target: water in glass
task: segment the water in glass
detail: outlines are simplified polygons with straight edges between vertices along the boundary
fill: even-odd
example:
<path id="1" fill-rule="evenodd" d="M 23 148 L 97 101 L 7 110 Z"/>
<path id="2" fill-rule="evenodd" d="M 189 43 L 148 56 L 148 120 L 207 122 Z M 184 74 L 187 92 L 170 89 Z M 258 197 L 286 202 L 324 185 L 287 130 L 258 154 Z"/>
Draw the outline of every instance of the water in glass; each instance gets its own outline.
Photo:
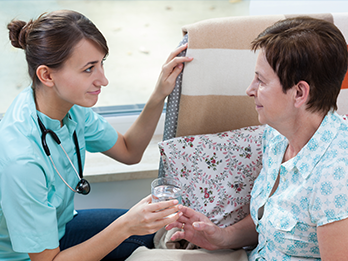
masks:
<path id="1" fill-rule="evenodd" d="M 167 185 L 159 185 L 155 187 L 154 187 L 152 195 L 153 202 L 156 202 L 165 201 L 177 199 L 181 204 L 181 190 L 178 186 L 166 184 Z"/>

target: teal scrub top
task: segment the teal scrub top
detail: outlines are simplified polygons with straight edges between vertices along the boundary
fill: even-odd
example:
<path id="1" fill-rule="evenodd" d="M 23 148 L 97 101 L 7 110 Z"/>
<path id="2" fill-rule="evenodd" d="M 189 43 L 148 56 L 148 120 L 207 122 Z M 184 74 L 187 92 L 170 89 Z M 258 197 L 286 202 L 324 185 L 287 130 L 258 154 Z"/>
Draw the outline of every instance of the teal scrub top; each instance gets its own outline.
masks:
<path id="1" fill-rule="evenodd" d="M 47 249 L 53 249 L 59 247 L 59 240 L 65 235 L 65 226 L 74 216 L 74 193 L 64 183 L 55 171 L 51 162 L 44 151 L 41 142 L 41 131 L 38 124 L 37 116 L 39 116 L 46 128 L 54 131 L 60 139 L 63 146 L 78 171 L 78 164 L 73 136 L 74 130 L 77 134 L 82 163 L 84 167 L 86 150 L 92 152 L 101 152 L 110 149 L 117 141 L 117 133 L 107 121 L 91 109 L 74 105 L 63 120 L 64 124 L 62 128 L 59 121 L 51 119 L 36 110 L 32 88 L 28 87 L 17 96 L 5 114 L 0 123 L 0 233 L 0 260 L 29 260 L 28 253 L 37 253 Z M 46 139 L 54 162 L 59 172 L 71 187 L 75 187 L 79 180 L 63 151 L 51 137 L 47 134 Z"/>

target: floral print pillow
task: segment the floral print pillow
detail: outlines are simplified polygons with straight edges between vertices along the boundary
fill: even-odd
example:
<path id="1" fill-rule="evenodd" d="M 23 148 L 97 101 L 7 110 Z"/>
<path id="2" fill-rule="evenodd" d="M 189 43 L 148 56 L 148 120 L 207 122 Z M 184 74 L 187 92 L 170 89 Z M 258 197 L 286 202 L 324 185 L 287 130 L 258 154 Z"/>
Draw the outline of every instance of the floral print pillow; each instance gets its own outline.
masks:
<path id="1" fill-rule="evenodd" d="M 264 126 L 254 126 L 221 133 L 180 137 L 160 142 L 159 147 L 164 168 L 165 176 L 171 176 L 179 180 L 182 184 L 183 189 L 182 200 L 183 205 L 187 206 L 206 215 L 212 222 L 221 227 L 229 226 L 242 219 L 249 214 L 250 193 L 254 182 L 262 167 L 262 154 L 261 145 Z"/>

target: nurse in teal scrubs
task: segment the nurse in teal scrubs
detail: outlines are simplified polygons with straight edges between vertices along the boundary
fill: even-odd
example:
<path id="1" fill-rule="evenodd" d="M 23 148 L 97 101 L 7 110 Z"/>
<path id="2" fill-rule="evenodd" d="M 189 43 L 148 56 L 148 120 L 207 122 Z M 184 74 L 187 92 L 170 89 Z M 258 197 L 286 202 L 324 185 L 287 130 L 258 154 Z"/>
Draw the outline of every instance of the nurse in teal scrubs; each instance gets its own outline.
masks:
<path id="1" fill-rule="evenodd" d="M 163 68 L 155 89 L 143 111 L 134 124 L 124 135 L 118 133 L 100 116 L 92 111 L 90 107 L 95 105 L 102 88 L 109 83 L 104 74 L 103 63 L 108 53 L 108 47 L 103 36 L 93 23 L 81 14 L 71 11 L 57 11 L 40 16 L 37 20 L 26 22 L 15 20 L 8 24 L 10 39 L 14 47 L 24 49 L 32 85 L 19 94 L 8 109 L 0 125 L 0 260 L 99 260 L 103 259 L 124 260 L 139 246 L 153 247 L 153 233 L 162 227 L 176 220 L 181 215 L 180 211 L 171 218 L 163 218 L 178 211 L 177 200 L 152 204 L 150 197 L 146 197 L 128 211 L 124 210 L 95 210 L 75 211 L 73 200 L 75 192 L 87 194 L 90 188 L 88 182 L 83 179 L 82 174 L 86 150 L 92 152 L 101 152 L 123 163 L 132 164 L 139 162 L 153 134 L 164 105 L 164 99 L 173 89 L 176 77 L 181 71 L 184 63 L 193 59 L 185 57 L 176 57 L 186 46 L 180 47 L 171 54 Z"/>

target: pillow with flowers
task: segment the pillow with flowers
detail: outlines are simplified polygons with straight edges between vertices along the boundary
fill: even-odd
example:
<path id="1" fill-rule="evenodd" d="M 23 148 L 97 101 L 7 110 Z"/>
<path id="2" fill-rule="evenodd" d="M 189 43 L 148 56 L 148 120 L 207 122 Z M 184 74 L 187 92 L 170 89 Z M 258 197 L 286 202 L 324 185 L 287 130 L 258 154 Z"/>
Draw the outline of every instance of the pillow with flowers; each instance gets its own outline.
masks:
<path id="1" fill-rule="evenodd" d="M 252 126 L 244 128 L 215 134 L 198 135 L 175 138 L 158 143 L 164 168 L 165 176 L 171 176 L 179 180 L 182 184 L 183 191 L 182 196 L 182 204 L 202 213 L 206 215 L 212 222 L 221 227 L 229 226 L 242 219 L 249 214 L 250 193 L 254 182 L 262 167 L 262 152 L 261 145 L 264 126 Z"/>

